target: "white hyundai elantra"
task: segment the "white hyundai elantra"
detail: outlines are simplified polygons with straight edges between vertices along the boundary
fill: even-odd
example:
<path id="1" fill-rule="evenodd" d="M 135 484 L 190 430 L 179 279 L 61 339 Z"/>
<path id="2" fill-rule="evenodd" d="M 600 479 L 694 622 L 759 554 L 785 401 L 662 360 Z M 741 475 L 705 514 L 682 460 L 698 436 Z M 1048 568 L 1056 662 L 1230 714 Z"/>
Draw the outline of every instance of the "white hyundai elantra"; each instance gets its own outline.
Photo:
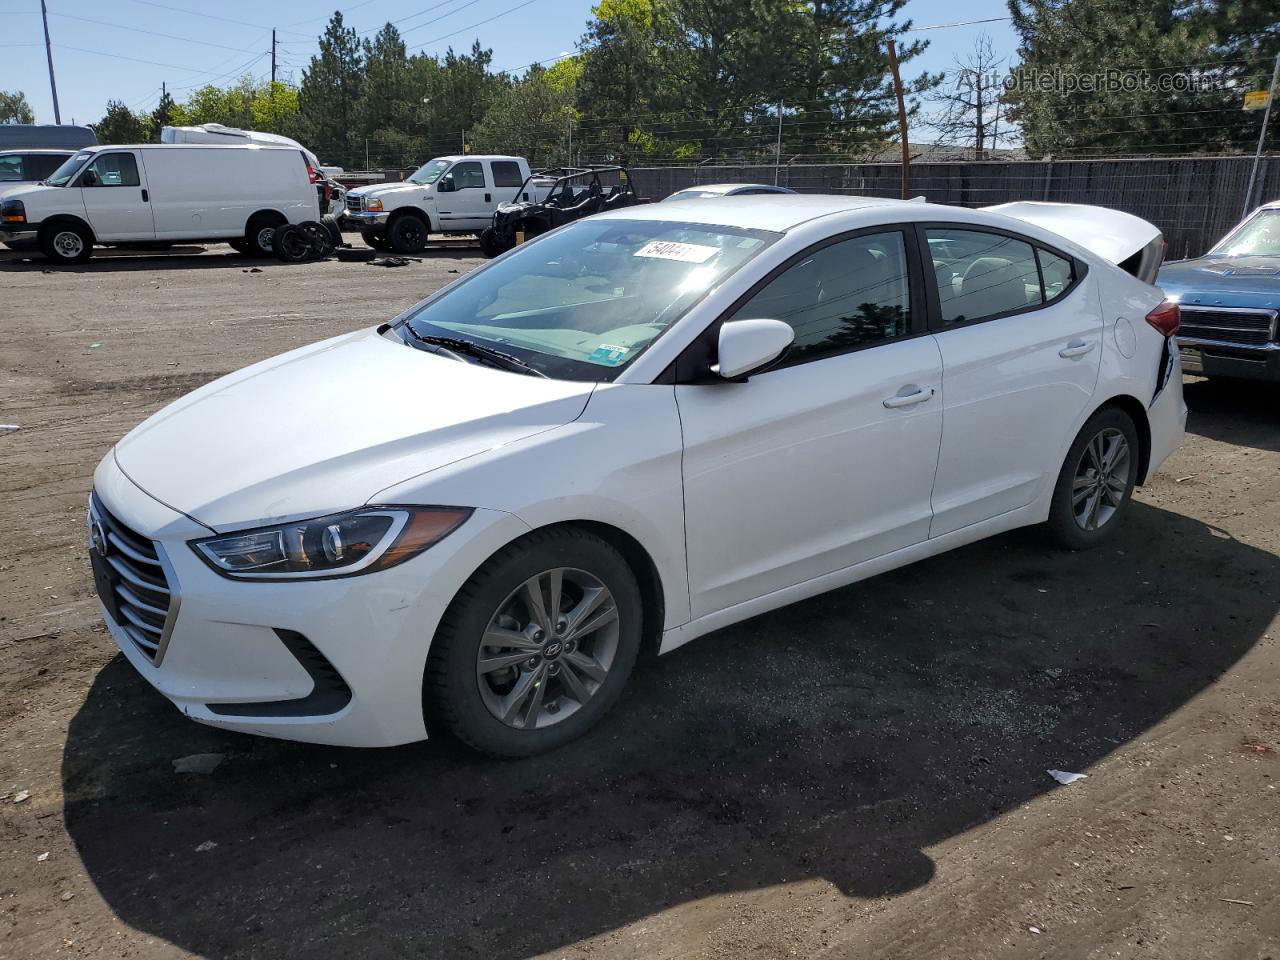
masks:
<path id="1" fill-rule="evenodd" d="M 1059 542 L 1077 550 L 1098 544 L 1121 523 L 1133 492 L 1181 442 L 1186 414 L 1176 345 L 1177 311 L 1152 284 L 1162 240 L 1151 224 L 1108 210 L 1031 203 L 978 212 L 919 203 L 808 195 L 733 198 L 636 207 L 582 220 L 540 237 L 466 275 L 383 326 L 301 348 L 215 381 L 161 410 L 122 439 L 97 468 L 89 514 L 94 574 L 107 625 L 131 663 L 190 718 L 229 729 L 339 745 L 390 745 L 421 739 L 436 722 L 476 748 L 498 755 L 533 755 L 584 733 L 617 701 L 643 645 L 665 652 L 714 629 L 1017 526 L 1040 524 Z"/>

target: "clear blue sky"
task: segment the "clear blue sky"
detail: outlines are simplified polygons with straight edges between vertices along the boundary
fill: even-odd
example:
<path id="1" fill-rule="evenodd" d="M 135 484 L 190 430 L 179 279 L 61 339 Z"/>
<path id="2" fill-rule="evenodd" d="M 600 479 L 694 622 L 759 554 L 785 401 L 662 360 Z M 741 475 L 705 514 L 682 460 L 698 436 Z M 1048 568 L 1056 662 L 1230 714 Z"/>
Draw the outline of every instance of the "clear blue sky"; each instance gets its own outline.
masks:
<path id="1" fill-rule="evenodd" d="M 243 73 L 269 76 L 271 28 L 278 28 L 280 77 L 297 82 L 316 47 L 315 42 L 336 5 L 312 0 L 221 0 L 217 5 L 187 0 L 47 0 L 63 123 L 90 123 L 102 117 L 107 99 L 119 99 L 138 111 L 155 106 L 163 80 L 178 101 L 206 82 L 231 83 Z M 469 48 L 475 38 L 494 50 L 494 67 L 514 71 L 573 49 L 588 20 L 593 0 L 337 0 L 349 25 L 370 35 L 388 20 L 397 21 L 411 52 Z M 0 90 L 24 90 L 40 122 L 54 122 L 37 0 L 0 0 Z M 988 31 L 999 55 L 1012 57 L 1016 41 L 1007 21 L 979 26 L 932 30 L 918 35 L 931 41 L 925 54 L 909 65 L 909 73 L 948 70 L 955 55 L 968 53 L 980 31 Z M 919 26 L 1008 16 L 1004 0 L 909 0 L 903 13 Z"/>

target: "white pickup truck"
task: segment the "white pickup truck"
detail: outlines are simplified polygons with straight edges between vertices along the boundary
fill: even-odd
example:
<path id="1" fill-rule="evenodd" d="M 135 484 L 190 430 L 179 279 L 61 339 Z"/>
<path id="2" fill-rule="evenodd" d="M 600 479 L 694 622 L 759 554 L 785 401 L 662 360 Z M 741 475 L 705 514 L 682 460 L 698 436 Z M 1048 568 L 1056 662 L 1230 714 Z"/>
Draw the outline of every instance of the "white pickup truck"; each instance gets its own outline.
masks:
<path id="1" fill-rule="evenodd" d="M 526 183 L 531 174 L 527 161 L 522 157 L 490 155 L 462 155 L 433 158 L 404 181 L 354 188 L 346 196 L 346 208 L 339 222 L 344 230 L 360 232 L 366 243 L 375 249 L 409 253 L 425 248 L 429 234 L 477 234 L 488 226 L 499 203 L 521 200 L 539 201 L 551 187 L 551 181 Z"/>

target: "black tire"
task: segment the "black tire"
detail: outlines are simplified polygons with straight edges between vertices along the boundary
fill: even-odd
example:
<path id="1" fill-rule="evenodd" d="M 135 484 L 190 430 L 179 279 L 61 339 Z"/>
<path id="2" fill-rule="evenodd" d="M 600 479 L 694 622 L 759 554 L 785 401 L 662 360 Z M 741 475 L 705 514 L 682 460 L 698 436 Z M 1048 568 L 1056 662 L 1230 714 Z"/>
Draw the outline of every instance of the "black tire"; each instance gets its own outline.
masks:
<path id="1" fill-rule="evenodd" d="M 1044 527 L 1049 539 L 1061 546 L 1075 550 L 1089 549 L 1102 543 L 1112 535 L 1128 510 L 1137 478 L 1141 450 L 1136 427 L 1131 417 L 1118 407 L 1106 407 L 1094 414 L 1081 429 L 1071 446 L 1061 468 L 1052 498 L 1049 517 Z M 1093 465 L 1105 460 L 1116 436 L 1124 441 L 1123 468 L 1117 453 L 1110 484 L 1105 473 L 1099 473 Z"/>
<path id="2" fill-rule="evenodd" d="M 399 254 L 416 253 L 426 248 L 429 237 L 429 227 L 424 219 L 411 214 L 401 216 L 392 223 L 388 229 L 386 236 L 392 250 Z"/>
<path id="3" fill-rule="evenodd" d="M 387 251 L 391 249 L 391 245 L 384 235 L 380 233 L 371 231 L 366 231 L 361 233 L 362 238 L 366 245 L 375 250 L 382 251 Z"/>
<path id="4" fill-rule="evenodd" d="M 48 260 L 61 265 L 81 264 L 88 261 L 92 255 L 93 240 L 89 230 L 80 224 L 69 222 L 49 224 L 41 232 L 39 238 L 40 249 Z"/>
<path id="5" fill-rule="evenodd" d="M 312 257 L 312 238 L 297 224 L 285 224 L 275 229 L 273 235 L 273 250 L 276 257 L 284 263 L 300 263 Z"/>
<path id="6" fill-rule="evenodd" d="M 344 242 L 340 225 L 335 216 L 326 214 L 322 217 L 320 222 L 327 230 L 330 238 L 331 248 L 335 249 L 341 246 Z"/>
<path id="7" fill-rule="evenodd" d="M 251 218 L 247 225 L 245 239 L 250 255 L 260 257 L 270 257 L 274 255 L 274 229 L 286 222 L 278 215 L 261 215 Z"/>
<path id="8" fill-rule="evenodd" d="M 306 221 L 298 224 L 299 229 L 307 236 L 311 245 L 311 256 L 316 259 L 324 259 L 333 253 L 334 247 L 331 235 L 327 227 L 320 222 L 312 221 Z"/>
<path id="9" fill-rule="evenodd" d="M 483 255 L 488 258 L 493 258 L 504 252 L 503 245 L 499 243 L 495 232 L 492 227 L 487 227 L 480 233 L 478 237 L 480 249 Z"/>
<path id="10" fill-rule="evenodd" d="M 589 731 L 615 703 L 625 687 L 641 646 L 643 602 L 634 574 L 622 555 L 603 539 L 580 529 L 563 527 L 529 535 L 501 550 L 467 581 L 447 609 L 432 643 L 424 685 L 424 710 L 449 728 L 460 740 L 477 750 L 497 757 L 522 757 L 553 750 Z M 491 620 L 525 581 L 556 568 L 569 568 L 567 572 L 586 573 L 608 589 L 617 611 L 617 630 L 604 679 L 580 706 L 567 695 L 563 682 L 547 681 L 546 693 L 553 694 L 543 705 L 550 715 L 558 700 L 570 707 L 565 716 L 547 725 L 521 729 L 503 722 L 487 706 L 477 669 L 483 638 Z M 527 665 L 515 667 L 517 683 Z M 565 587 L 564 603 L 575 602 Z M 552 650 L 551 637 L 542 649 Z M 555 654 L 544 661 L 549 667 Z M 574 655 L 571 647 L 563 655 Z"/>

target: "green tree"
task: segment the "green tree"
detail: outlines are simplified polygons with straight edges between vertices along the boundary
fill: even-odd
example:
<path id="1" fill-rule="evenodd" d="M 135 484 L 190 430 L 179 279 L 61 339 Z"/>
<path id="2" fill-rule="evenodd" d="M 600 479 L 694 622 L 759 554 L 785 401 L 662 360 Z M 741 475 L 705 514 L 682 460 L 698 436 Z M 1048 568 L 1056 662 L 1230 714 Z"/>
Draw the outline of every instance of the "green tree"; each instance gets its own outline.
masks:
<path id="1" fill-rule="evenodd" d="M 105 144 L 134 144 L 144 142 L 146 135 L 146 121 L 128 109 L 123 102 L 109 99 L 105 115 L 94 127 L 98 142 Z"/>
<path id="2" fill-rule="evenodd" d="M 24 92 L 20 91 L 11 92 L 5 91 L 0 91 L 0 123 L 7 124 L 35 124 L 35 115 L 26 98 Z"/>
<path id="3" fill-rule="evenodd" d="M 511 153 L 528 157 L 536 167 L 567 163 L 568 128 L 573 109 L 574 87 L 563 83 L 564 71 L 553 77 L 550 71 L 536 65 L 531 67 L 523 79 L 502 92 L 473 131 L 470 141 L 477 151 Z"/>
<path id="4" fill-rule="evenodd" d="M 310 147 L 326 161 L 350 165 L 362 156 L 352 135 L 357 119 L 356 109 L 364 77 L 364 66 L 361 46 L 356 31 L 345 26 L 341 12 L 336 10 L 319 42 L 319 52 L 304 71 L 299 93 L 300 120 Z"/>
<path id="5" fill-rule="evenodd" d="M 146 121 L 147 139 L 151 142 L 159 142 L 163 127 L 173 125 L 177 111 L 176 104 L 173 98 L 166 90 L 162 95 L 159 102 Z"/>

